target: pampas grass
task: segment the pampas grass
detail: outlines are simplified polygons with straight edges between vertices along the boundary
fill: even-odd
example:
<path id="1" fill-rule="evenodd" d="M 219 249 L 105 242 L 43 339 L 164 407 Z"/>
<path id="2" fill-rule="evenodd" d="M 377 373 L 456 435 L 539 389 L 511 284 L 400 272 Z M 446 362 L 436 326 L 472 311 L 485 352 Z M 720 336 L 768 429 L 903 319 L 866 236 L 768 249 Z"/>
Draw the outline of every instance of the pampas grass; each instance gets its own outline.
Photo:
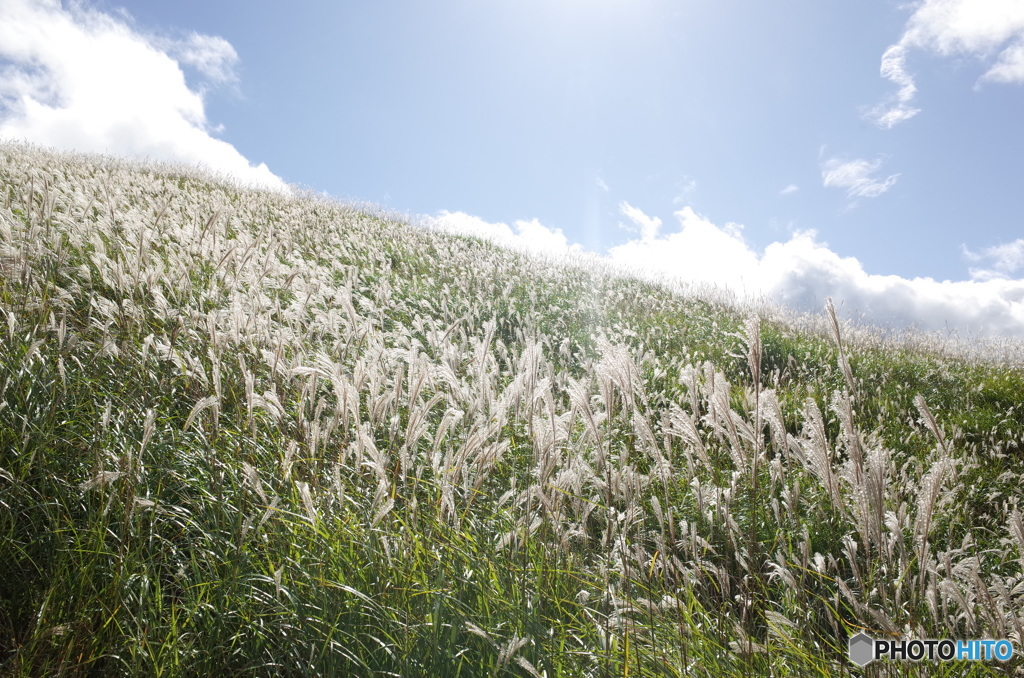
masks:
<path id="1" fill-rule="evenodd" d="M 978 345 L 917 334 L 883 335 L 839 319 L 830 301 L 816 318 L 646 283 L 586 260 L 546 261 L 411 225 L 388 215 L 308 196 L 253 191 L 186 168 L 137 164 L 7 144 L 0 147 L 0 558 L 0 675 L 616 676 L 847 675 L 846 637 L 862 629 L 878 637 L 1010 637 L 1019 647 L 1024 620 L 1024 527 L 1021 517 L 1024 370 L 1017 344 Z M 934 675 L 1001 675 L 1020 668 L 1014 663 L 929 665 Z M 896 663 L 871 669 L 879 674 L 911 675 L 918 667 Z"/>

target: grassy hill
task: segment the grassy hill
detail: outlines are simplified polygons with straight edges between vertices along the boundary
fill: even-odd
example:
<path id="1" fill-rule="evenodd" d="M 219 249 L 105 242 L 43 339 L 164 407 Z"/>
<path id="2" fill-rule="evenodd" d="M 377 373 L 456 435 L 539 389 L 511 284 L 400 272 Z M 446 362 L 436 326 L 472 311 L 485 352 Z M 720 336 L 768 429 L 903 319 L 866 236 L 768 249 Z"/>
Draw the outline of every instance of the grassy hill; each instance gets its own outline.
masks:
<path id="1" fill-rule="evenodd" d="M 1024 634 L 1023 370 L 1021 365 L 924 340 L 885 341 L 824 311 L 817 324 L 674 292 L 586 264 L 552 263 L 313 197 L 256 192 L 183 169 L 1 145 L 0 167 L 0 675 L 461 676 L 1014 675 Z M 1009 662 L 850 664 L 845 643 L 859 629 L 877 638 L 1011 638 L 1019 654 Z"/>

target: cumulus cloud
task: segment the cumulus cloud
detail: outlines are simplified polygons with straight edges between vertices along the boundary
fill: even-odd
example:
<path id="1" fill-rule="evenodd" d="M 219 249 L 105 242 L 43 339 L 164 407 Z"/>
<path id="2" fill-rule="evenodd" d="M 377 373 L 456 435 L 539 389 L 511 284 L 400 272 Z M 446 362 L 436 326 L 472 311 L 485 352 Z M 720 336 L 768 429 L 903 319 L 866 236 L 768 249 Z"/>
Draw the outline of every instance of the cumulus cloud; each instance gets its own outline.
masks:
<path id="1" fill-rule="evenodd" d="M 758 281 L 750 277 L 750 272 L 756 269 L 757 257 L 744 242 L 740 226 L 733 224 L 720 227 L 694 212 L 692 208 L 686 207 L 674 213 L 680 224 L 679 230 L 661 235 L 653 234 L 610 248 L 607 256 L 614 263 L 636 273 L 650 275 L 657 279 L 667 279 L 731 289 L 735 291 L 756 288 Z M 634 218 L 639 220 L 643 215 L 634 207 Z"/>
<path id="2" fill-rule="evenodd" d="M 428 227 L 463 235 L 468 235 L 489 240 L 503 246 L 538 254 L 564 255 L 583 252 L 582 246 L 576 244 L 571 244 L 560 229 L 547 227 L 537 219 L 514 221 L 514 228 L 503 222 L 489 222 L 478 217 L 461 212 L 450 212 L 446 210 L 433 217 L 424 217 L 419 221 Z"/>
<path id="3" fill-rule="evenodd" d="M 1024 3 L 1014 0 L 924 0 L 917 7 L 899 41 L 887 48 L 882 57 L 880 74 L 897 86 L 897 92 L 870 110 L 866 116 L 882 128 L 890 128 L 914 116 L 920 110 L 911 105 L 917 90 L 906 64 L 907 54 L 912 50 L 921 50 L 945 57 L 956 56 L 975 57 L 986 67 L 978 82 L 1024 83 Z"/>
<path id="4" fill-rule="evenodd" d="M 869 161 L 863 159 L 849 160 L 844 160 L 837 158 L 832 158 L 824 161 L 821 167 L 824 187 L 832 187 L 845 189 L 849 199 L 877 197 L 888 191 L 897 181 L 899 174 L 891 175 L 883 179 L 879 179 L 874 176 L 881 167 L 881 160 Z"/>
<path id="5" fill-rule="evenodd" d="M 1010 243 L 1006 243 L 984 249 L 979 252 L 973 252 L 964 245 L 963 250 L 964 255 L 968 260 L 976 262 L 985 262 L 988 267 L 970 268 L 971 279 L 980 280 L 988 280 L 1000 278 L 1006 278 L 1024 269 L 1024 239 L 1018 239 Z"/>
<path id="6" fill-rule="evenodd" d="M 710 285 L 730 290 L 745 299 L 766 298 L 799 311 L 819 312 L 826 298 L 831 297 L 850 313 L 874 324 L 896 328 L 914 326 L 930 330 L 957 328 L 979 334 L 1024 335 L 1024 280 L 995 279 L 953 282 L 867 273 L 857 259 L 838 255 L 817 239 L 813 231 L 797 232 L 786 242 L 775 242 L 759 253 L 744 238 L 741 225 L 717 226 L 688 207 L 676 212 L 680 228 L 653 238 L 635 240 L 610 249 L 607 256 L 614 263 L 656 280 L 674 280 L 695 285 Z M 1024 267 L 1024 239 L 1006 247 L 986 250 L 983 254 L 1008 271 Z"/>
<path id="7" fill-rule="evenodd" d="M 123 20 L 74 2 L 64 7 L 56 0 L 3 0 L 0 4 L 0 58 L 8 63 L 0 71 L 0 139 L 17 140 L 83 151 L 140 157 L 202 166 L 250 184 L 284 190 L 285 184 L 263 164 L 254 166 L 232 145 L 213 136 L 205 114 L 203 92 L 188 86 L 182 66 L 194 67 L 210 85 L 233 84 L 238 56 L 226 39 L 194 34 L 183 40 L 142 34 Z"/>
<path id="8" fill-rule="evenodd" d="M 904 278 L 899 276 L 868 274 L 855 258 L 841 257 L 805 234 L 786 243 L 775 243 L 766 249 L 761 261 L 765 273 L 775 272 L 765 278 L 767 296 L 797 310 L 819 310 L 826 296 L 842 302 L 849 312 L 875 324 L 897 328 L 913 326 L 928 330 L 957 329 L 977 334 L 1024 336 L 1024 281 L 997 280 L 987 281 L 937 281 L 931 278 Z"/>

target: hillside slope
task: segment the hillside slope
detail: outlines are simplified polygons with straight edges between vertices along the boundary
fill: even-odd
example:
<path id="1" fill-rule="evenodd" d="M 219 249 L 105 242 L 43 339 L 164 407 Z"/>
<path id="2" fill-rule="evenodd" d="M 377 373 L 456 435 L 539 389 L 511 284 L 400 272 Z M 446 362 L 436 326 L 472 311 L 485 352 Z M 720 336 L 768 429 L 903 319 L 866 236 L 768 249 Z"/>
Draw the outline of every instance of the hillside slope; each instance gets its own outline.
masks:
<path id="1" fill-rule="evenodd" d="M 1024 369 L 859 338 L 826 313 L 832 335 L 819 335 L 697 296 L 685 296 L 588 266 L 546 263 L 472 239 L 435 233 L 329 201 L 251 191 L 186 170 L 1 145 L 0 155 L 0 459 L 0 675 L 614 676 L 827 675 L 847 672 L 846 638 L 862 629 L 875 637 L 1010 638 L 1019 649 L 1024 633 L 1024 524 L 1021 517 Z M 1022 662 L 929 663 L 934 675 L 1011 674 Z M 892 663 L 890 670 L 917 675 L 917 665 Z"/>

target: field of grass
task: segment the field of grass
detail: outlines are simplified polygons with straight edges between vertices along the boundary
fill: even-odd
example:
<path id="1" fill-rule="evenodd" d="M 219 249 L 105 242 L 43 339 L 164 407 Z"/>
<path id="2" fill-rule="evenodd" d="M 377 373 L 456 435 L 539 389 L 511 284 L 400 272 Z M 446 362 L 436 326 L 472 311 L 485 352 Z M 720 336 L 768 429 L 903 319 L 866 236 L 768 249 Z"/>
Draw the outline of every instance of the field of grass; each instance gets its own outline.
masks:
<path id="1" fill-rule="evenodd" d="M 1000 356 L 922 337 L 888 339 L 838 320 L 828 307 L 814 320 L 675 292 L 581 262 L 547 262 L 314 197 L 257 192 L 186 170 L 0 144 L 0 676 L 674 676 L 1019 675 L 1024 634 L 1024 449 L 1024 364 L 1012 345 Z M 875 662 L 860 670 L 846 659 L 846 640 L 860 629 L 877 638 L 1010 638 L 1018 654 L 1009 662 Z"/>

